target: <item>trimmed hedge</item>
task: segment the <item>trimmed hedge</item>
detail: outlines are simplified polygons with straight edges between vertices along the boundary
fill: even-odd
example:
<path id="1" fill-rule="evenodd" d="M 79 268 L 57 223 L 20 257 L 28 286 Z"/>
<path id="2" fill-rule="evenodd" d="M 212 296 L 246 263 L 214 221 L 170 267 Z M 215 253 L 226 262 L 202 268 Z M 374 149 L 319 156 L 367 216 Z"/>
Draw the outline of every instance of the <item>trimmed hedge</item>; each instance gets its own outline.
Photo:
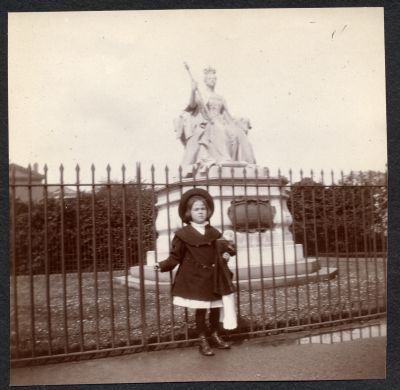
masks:
<path id="1" fill-rule="evenodd" d="M 99 271 L 122 269 L 126 266 L 135 265 L 138 261 L 138 240 L 141 239 L 143 251 L 152 250 L 155 239 L 153 224 L 156 213 L 154 206 L 153 194 L 150 190 L 131 185 L 112 184 L 101 186 L 94 195 L 86 192 L 81 192 L 78 197 L 61 200 L 54 198 L 32 204 L 30 211 L 27 204 L 17 200 L 15 204 L 15 214 L 16 274 L 28 274 L 31 269 L 34 274 L 46 273 L 46 267 L 49 273 L 85 271 L 91 271 L 95 268 Z M 141 223 L 139 223 L 138 212 L 139 194 L 141 205 Z M 45 254 L 45 245 L 47 245 L 47 262 Z M 139 238 L 138 225 L 142 226 Z M 45 213 L 47 217 L 47 228 L 45 224 Z"/>

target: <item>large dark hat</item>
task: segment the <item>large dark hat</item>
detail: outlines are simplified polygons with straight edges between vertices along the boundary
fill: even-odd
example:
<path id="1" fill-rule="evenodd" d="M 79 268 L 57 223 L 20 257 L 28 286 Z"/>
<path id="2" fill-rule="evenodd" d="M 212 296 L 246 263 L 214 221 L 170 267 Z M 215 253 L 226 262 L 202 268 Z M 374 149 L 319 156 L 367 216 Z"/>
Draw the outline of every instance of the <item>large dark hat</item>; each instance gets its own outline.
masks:
<path id="1" fill-rule="evenodd" d="M 181 219 L 183 220 L 184 218 L 187 206 L 187 203 L 191 197 L 196 196 L 200 196 L 205 199 L 206 202 L 211 212 L 211 213 L 210 217 L 213 213 L 214 211 L 214 204 L 213 200 L 211 196 L 206 190 L 198 188 L 194 188 L 184 193 L 181 198 L 179 205 L 178 212 Z"/>

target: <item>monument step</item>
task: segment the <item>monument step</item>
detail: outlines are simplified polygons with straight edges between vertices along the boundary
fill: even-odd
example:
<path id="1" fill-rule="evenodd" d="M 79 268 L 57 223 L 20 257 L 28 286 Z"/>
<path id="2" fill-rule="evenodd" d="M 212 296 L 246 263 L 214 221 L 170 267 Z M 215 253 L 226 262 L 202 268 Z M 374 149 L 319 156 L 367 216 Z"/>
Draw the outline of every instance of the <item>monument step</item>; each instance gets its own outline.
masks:
<path id="1" fill-rule="evenodd" d="M 297 274 L 276 276 L 274 277 L 255 278 L 247 279 L 249 278 L 239 279 L 239 288 L 249 288 L 256 289 L 278 287 L 304 284 L 331 279 L 337 275 L 338 271 L 336 268 L 323 267 L 318 270 L 305 274 Z M 159 291 L 163 292 L 170 291 L 170 287 L 171 285 L 169 273 L 167 273 L 167 280 L 159 278 L 158 285 Z M 138 290 L 140 287 L 140 278 L 130 275 L 128 277 L 128 286 Z M 157 288 L 156 280 L 145 279 L 145 289 L 149 291 L 155 291 Z M 125 276 L 114 277 L 114 282 L 125 285 L 126 281 Z M 234 284 L 236 285 L 236 280 L 234 280 Z"/>
<path id="2" fill-rule="evenodd" d="M 294 263 L 269 265 L 264 265 L 262 268 L 258 265 L 251 265 L 250 268 L 246 267 L 238 267 L 237 271 L 240 279 L 247 279 L 250 273 L 250 279 L 255 279 L 263 277 L 282 276 L 286 274 L 287 276 L 292 275 L 297 275 L 315 272 L 319 267 L 318 261 L 314 258 L 308 258 L 307 260 L 303 259 Z M 144 276 L 145 280 L 156 280 L 156 272 L 152 266 L 143 266 Z M 140 266 L 130 267 L 130 275 L 136 278 L 139 278 L 140 272 Z M 159 281 L 169 281 L 169 272 L 163 273 L 159 272 L 158 277 Z M 235 265 L 231 263 L 230 267 L 233 272 L 236 273 Z M 173 272 L 174 275 L 178 267 L 176 267 Z"/>

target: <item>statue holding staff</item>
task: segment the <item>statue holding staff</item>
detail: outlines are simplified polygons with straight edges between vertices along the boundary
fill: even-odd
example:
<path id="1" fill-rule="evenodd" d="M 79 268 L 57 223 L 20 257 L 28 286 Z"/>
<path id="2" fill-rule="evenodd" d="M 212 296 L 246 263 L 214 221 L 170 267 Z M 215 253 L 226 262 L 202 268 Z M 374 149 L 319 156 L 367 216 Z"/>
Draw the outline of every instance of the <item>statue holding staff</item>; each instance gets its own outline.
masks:
<path id="1" fill-rule="evenodd" d="M 204 70 L 204 77 L 205 91 L 201 95 L 196 81 L 192 77 L 189 67 L 185 64 L 192 81 L 191 93 L 188 105 L 175 122 L 175 129 L 177 136 L 185 147 L 182 165 L 184 176 L 188 176 L 193 169 L 203 171 L 214 165 L 232 164 L 236 162 L 242 165 L 255 164 L 254 154 L 247 136 L 247 131 L 251 128 L 248 120 L 242 118 L 238 119 L 233 118 L 229 112 L 224 98 L 215 92 L 216 80 L 216 69 L 209 67 Z"/>

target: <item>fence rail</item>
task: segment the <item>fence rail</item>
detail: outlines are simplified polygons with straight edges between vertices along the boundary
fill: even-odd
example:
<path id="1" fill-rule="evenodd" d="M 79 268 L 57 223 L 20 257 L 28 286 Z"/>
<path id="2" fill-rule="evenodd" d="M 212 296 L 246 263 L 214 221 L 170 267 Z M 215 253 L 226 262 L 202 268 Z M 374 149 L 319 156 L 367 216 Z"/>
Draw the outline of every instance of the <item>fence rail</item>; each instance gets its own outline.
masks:
<path id="1" fill-rule="evenodd" d="M 240 326 L 228 335 L 253 335 L 370 318 L 386 315 L 386 261 L 387 197 L 386 174 L 378 172 L 341 174 L 337 179 L 331 172 L 328 184 L 322 171 L 317 177 L 312 171 L 306 176 L 301 170 L 296 182 L 291 173 L 272 175 L 268 170 L 228 169 L 218 168 L 217 174 L 195 172 L 189 177 L 183 178 L 180 170 L 176 178 L 171 178 L 167 167 L 162 181 L 155 181 L 155 168 L 148 173 L 142 171 L 138 164 L 135 179 L 127 182 L 125 166 L 121 171 L 121 181 L 110 180 L 111 167 L 107 167 L 107 181 L 96 182 L 94 165 L 91 169 L 91 182 L 80 182 L 80 168 L 76 167 L 76 183 L 66 185 L 62 165 L 59 183 L 49 185 L 45 166 L 43 179 L 35 182 L 29 167 L 25 179 L 16 178 L 15 167 L 10 170 L 11 307 L 11 357 L 13 363 L 45 362 L 55 358 L 87 356 L 155 348 L 162 345 L 177 345 L 195 340 L 193 312 L 172 305 L 170 288 L 173 275 L 157 274 L 151 266 L 152 262 L 162 260 L 168 250 L 177 222 L 177 204 L 182 193 L 193 187 L 203 187 L 213 195 L 216 206 L 211 223 L 221 230 L 234 229 L 236 244 L 242 249 L 229 264 L 235 275 L 237 308 Z M 244 222 L 239 224 L 240 211 Z"/>

